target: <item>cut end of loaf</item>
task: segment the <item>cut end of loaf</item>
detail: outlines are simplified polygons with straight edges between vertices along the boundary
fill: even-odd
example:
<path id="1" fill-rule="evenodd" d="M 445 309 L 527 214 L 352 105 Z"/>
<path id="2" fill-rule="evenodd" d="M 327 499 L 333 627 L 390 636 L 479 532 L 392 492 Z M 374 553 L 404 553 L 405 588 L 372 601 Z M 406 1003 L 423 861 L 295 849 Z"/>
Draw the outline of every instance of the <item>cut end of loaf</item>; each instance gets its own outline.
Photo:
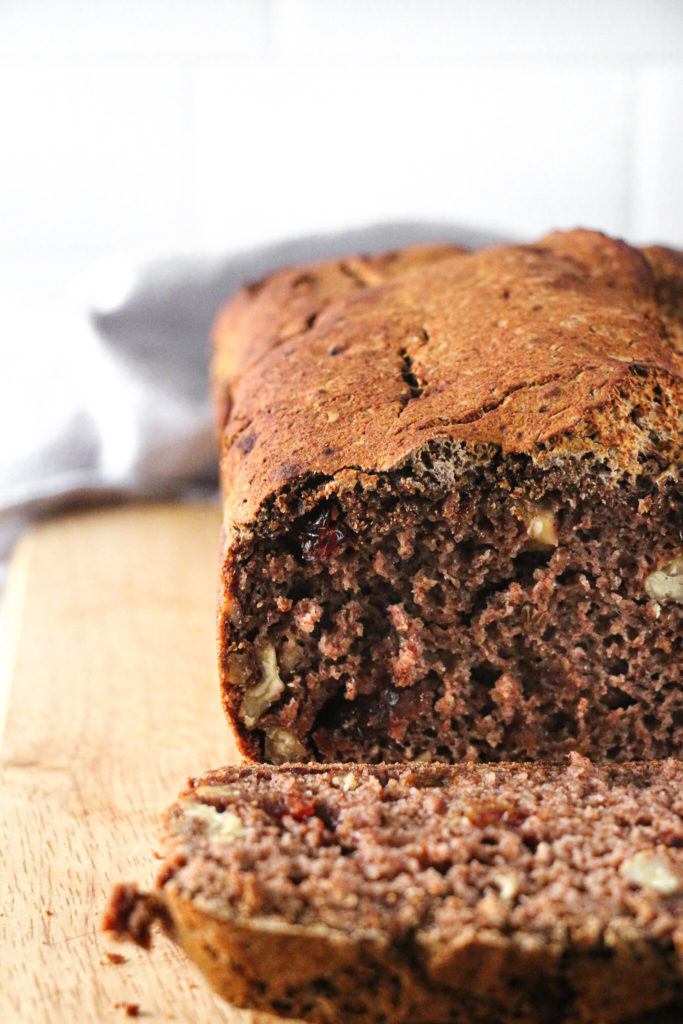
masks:
<path id="1" fill-rule="evenodd" d="M 443 442 L 426 445 L 399 469 L 379 475 L 351 471 L 307 488 L 282 491 L 242 542 L 234 542 L 226 563 L 220 633 L 224 701 L 248 755 L 272 763 L 313 759 L 324 761 L 481 761 L 554 759 L 574 749 L 591 758 L 624 760 L 674 755 L 683 748 L 683 695 L 680 686 L 682 604 L 678 599 L 683 496 L 676 472 L 666 472 L 655 458 L 644 456 L 634 477 L 589 454 L 552 454 L 546 462 Z"/>

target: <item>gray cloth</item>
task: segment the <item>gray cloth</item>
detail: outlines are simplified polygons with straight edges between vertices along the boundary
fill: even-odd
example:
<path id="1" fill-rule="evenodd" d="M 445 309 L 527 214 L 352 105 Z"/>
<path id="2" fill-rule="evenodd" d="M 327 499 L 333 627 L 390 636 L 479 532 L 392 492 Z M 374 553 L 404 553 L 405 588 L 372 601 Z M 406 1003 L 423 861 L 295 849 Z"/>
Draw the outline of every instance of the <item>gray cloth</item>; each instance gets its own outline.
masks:
<path id="1" fill-rule="evenodd" d="M 68 505 L 130 497 L 163 498 L 216 492 L 217 463 L 207 391 L 208 334 L 217 309 L 236 288 L 281 266 L 356 252 L 372 252 L 421 241 L 442 240 L 475 246 L 496 240 L 494 236 L 452 225 L 405 223 L 375 226 L 334 235 L 302 238 L 222 258 L 164 259 L 137 268 L 102 268 L 95 298 L 73 293 L 51 309 L 17 309 L 5 324 L 0 399 L 4 428 L 0 459 L 0 564 L 27 521 Z"/>

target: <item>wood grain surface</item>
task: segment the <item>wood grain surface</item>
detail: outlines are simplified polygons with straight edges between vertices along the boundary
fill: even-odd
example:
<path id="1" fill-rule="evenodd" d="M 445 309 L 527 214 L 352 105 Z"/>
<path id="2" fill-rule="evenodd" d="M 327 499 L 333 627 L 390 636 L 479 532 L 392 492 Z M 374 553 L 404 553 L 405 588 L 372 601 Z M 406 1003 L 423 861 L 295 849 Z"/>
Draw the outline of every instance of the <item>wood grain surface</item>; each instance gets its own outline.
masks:
<path id="1" fill-rule="evenodd" d="M 25 536 L 17 550 L 9 574 L 4 613 L 10 644 L 10 699 L 2 748 L 0 787 L 0 951 L 3 975 L 0 987 L 1 1024 L 69 1024 L 128 1020 L 126 1006 L 137 1005 L 142 1020 L 244 1024 L 272 1019 L 231 1010 L 210 992 L 186 959 L 161 937 L 151 955 L 110 941 L 98 928 L 110 884 L 121 879 L 151 884 L 158 866 L 154 859 L 158 813 L 174 798 L 189 776 L 238 758 L 219 703 L 215 650 L 215 605 L 219 513 L 215 506 L 120 507 L 73 515 L 44 523 Z M 110 963 L 106 952 L 123 953 L 124 964 Z"/>

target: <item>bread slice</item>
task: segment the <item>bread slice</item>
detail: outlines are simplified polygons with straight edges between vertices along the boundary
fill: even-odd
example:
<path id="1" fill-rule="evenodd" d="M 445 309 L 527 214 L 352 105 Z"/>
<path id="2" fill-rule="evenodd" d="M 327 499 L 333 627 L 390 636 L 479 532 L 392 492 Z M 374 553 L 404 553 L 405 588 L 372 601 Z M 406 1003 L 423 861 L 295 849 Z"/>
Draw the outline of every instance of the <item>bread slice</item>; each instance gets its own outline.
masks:
<path id="1" fill-rule="evenodd" d="M 574 754 L 568 766 L 533 765 L 253 766 L 220 769 L 195 780 L 164 816 L 164 863 L 156 892 L 145 896 L 129 885 L 116 888 L 104 926 L 149 947 L 151 923 L 157 919 L 202 970 L 216 991 L 238 1006 L 326 1024 L 410 1022 L 424 1024 L 615 1024 L 622 1021 L 681 1022 L 683 1007 L 683 762 L 596 766 Z"/>
<path id="2" fill-rule="evenodd" d="M 590 757 L 626 760 L 679 755 L 683 747 L 682 629 L 683 573 L 681 457 L 683 259 L 670 249 L 639 250 L 592 231 L 551 234 L 534 245 L 497 247 L 469 253 L 442 246 L 287 270 L 243 290 L 221 313 L 214 337 L 214 393 L 221 438 L 224 521 L 219 609 L 219 644 L 223 702 L 245 755 L 259 761 L 554 760 L 574 749 Z"/>

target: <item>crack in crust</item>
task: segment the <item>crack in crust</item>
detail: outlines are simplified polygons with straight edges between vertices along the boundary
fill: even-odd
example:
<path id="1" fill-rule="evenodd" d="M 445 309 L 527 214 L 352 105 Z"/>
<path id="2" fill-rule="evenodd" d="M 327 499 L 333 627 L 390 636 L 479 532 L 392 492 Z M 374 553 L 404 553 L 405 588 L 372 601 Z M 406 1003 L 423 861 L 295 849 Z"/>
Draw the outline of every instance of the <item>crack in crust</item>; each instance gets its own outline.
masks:
<path id="1" fill-rule="evenodd" d="M 213 333 L 213 352 L 211 372 L 216 427 L 219 434 L 225 426 L 230 412 L 229 391 L 246 372 L 251 371 L 275 349 L 313 329 L 325 310 L 358 292 L 399 276 L 412 268 L 429 265 L 465 252 L 461 247 L 442 244 L 427 244 L 374 256 L 361 256 L 351 259 L 323 263 L 312 267 L 281 270 L 263 280 L 246 285 L 219 314 Z M 248 338 L 247 348 L 241 343 Z"/>
<path id="2" fill-rule="evenodd" d="M 420 379 L 413 371 L 413 360 L 404 347 L 400 350 L 401 364 L 401 375 L 402 379 L 408 388 L 408 393 L 403 400 L 403 407 L 401 411 L 407 406 L 409 402 L 420 398 L 424 391 L 425 381 Z"/>
<path id="3" fill-rule="evenodd" d="M 480 409 L 460 419 L 453 419 L 446 417 L 437 417 L 419 426 L 420 430 L 430 429 L 438 424 L 443 427 L 454 427 L 473 423 L 505 406 L 511 397 L 521 391 L 529 391 L 563 379 L 561 374 L 556 373 L 531 384 L 518 384 L 511 387 L 497 399 L 488 404 L 483 405 Z M 591 367 L 581 370 L 569 378 L 564 378 L 564 383 L 569 384 L 587 370 L 592 370 L 596 367 Z"/>

